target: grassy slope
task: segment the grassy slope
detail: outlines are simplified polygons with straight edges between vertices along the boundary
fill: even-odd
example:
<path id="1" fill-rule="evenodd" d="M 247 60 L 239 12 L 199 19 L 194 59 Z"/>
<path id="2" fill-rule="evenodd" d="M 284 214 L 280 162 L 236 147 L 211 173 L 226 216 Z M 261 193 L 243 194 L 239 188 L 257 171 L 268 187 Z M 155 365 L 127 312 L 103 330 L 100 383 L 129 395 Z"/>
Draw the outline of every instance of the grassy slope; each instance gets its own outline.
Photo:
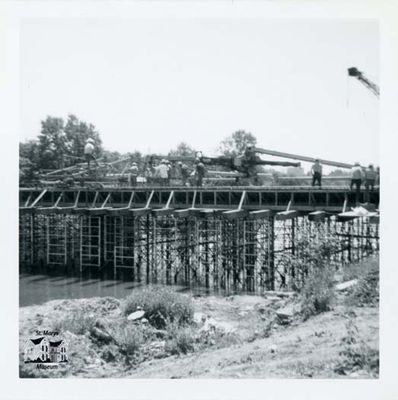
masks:
<path id="1" fill-rule="evenodd" d="M 355 339 L 365 342 L 369 349 L 378 352 L 379 312 L 377 305 L 372 307 L 359 307 L 351 303 L 349 293 L 338 295 L 333 310 L 312 317 L 304 322 L 297 316 L 289 326 L 274 324 L 272 330 L 263 336 L 261 329 L 265 325 L 275 309 L 285 306 L 290 300 L 270 300 L 260 296 L 204 297 L 193 298 L 195 310 L 218 321 L 226 323 L 236 331 L 233 335 L 216 338 L 215 343 L 207 345 L 190 354 L 175 356 L 165 354 L 160 358 L 148 357 L 137 365 L 123 365 L 120 359 L 105 362 L 102 354 L 92 341 L 88 332 L 77 335 L 70 334 L 67 339 L 71 342 L 71 361 L 66 372 L 59 376 L 94 377 L 159 378 L 310 378 L 374 377 L 378 374 L 360 367 L 353 373 L 349 368 L 345 375 L 336 373 L 336 366 L 344 362 L 340 353 L 345 347 L 341 340 L 347 337 L 347 321 L 353 322 L 357 328 Z M 107 318 L 110 324 L 116 327 L 124 321 L 117 299 L 54 300 L 41 306 L 24 307 L 20 309 L 20 338 L 22 346 L 31 329 L 40 326 L 44 328 L 52 326 L 61 315 L 72 315 L 82 309 L 84 314 Z M 362 267 L 360 275 L 379 266 L 372 261 Z M 357 269 L 349 277 L 359 274 Z"/>
<path id="2" fill-rule="evenodd" d="M 132 373 L 128 373 L 128 377 L 137 378 L 262 378 L 324 378 L 343 377 L 333 371 L 341 358 L 339 354 L 342 348 L 341 341 L 346 334 L 345 326 L 347 319 L 345 308 L 337 307 L 334 311 L 328 312 L 312 318 L 302 323 L 280 328 L 271 337 L 216 350 L 207 350 L 198 354 L 149 361 L 142 364 Z M 354 308 L 356 316 L 354 320 L 359 329 L 359 336 L 373 349 L 378 349 L 378 308 Z M 371 376 L 363 370 L 358 376 L 365 377 Z M 272 345 L 276 345 L 276 351 L 272 351 Z"/>

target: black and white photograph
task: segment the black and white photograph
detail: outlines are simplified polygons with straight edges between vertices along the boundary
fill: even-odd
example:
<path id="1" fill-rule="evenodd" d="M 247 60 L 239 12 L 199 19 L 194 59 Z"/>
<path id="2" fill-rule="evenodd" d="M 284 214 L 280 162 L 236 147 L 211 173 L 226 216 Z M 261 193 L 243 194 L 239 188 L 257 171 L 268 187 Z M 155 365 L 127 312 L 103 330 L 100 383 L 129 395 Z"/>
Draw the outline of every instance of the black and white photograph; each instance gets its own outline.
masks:
<path id="1" fill-rule="evenodd" d="M 361 17 L 329 15 L 270 18 L 264 13 L 236 12 L 234 1 L 227 6 L 235 12 L 176 14 L 156 11 L 156 1 L 150 5 L 154 13 L 122 11 L 131 4 L 113 1 L 118 11 L 109 16 L 67 12 L 35 12 L 17 20 L 18 133 L 13 139 L 16 170 L 15 183 L 15 249 L 13 269 L 16 282 L 17 309 L 11 313 L 18 320 L 15 359 L 18 382 L 69 381 L 73 378 L 96 378 L 105 383 L 117 378 L 120 385 L 153 380 L 235 382 L 282 380 L 346 382 L 380 383 L 381 359 L 380 278 L 389 264 L 379 257 L 384 245 L 381 188 L 390 181 L 383 171 L 391 168 L 380 145 L 382 118 L 380 107 L 387 82 L 382 74 L 383 26 L 377 15 Z"/>

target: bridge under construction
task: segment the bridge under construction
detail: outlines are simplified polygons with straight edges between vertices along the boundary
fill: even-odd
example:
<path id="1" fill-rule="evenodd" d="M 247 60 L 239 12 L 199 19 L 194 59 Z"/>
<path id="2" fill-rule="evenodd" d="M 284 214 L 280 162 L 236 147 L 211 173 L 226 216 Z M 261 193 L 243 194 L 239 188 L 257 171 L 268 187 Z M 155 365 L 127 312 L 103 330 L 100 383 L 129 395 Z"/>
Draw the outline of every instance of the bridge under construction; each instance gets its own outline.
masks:
<path id="1" fill-rule="evenodd" d="M 257 293 L 265 290 L 296 287 L 302 285 L 312 261 L 307 259 L 308 250 L 317 246 L 320 240 L 333 240 L 338 244 L 331 257 L 331 262 L 338 267 L 377 253 L 379 249 L 379 191 L 355 193 L 343 188 L 322 189 L 299 187 L 295 188 L 277 187 L 165 188 L 155 187 L 150 188 L 97 190 L 79 189 L 20 189 L 19 226 L 20 265 L 35 268 L 62 268 L 78 273 L 84 273 L 89 270 L 106 271 L 117 278 L 123 275 L 136 282 L 147 283 L 177 284 L 192 287 L 203 287 L 212 291 L 243 292 Z M 301 258 L 308 268 L 298 269 L 290 262 L 292 257 Z M 365 214 L 358 214 L 350 210 L 367 199 Z"/>

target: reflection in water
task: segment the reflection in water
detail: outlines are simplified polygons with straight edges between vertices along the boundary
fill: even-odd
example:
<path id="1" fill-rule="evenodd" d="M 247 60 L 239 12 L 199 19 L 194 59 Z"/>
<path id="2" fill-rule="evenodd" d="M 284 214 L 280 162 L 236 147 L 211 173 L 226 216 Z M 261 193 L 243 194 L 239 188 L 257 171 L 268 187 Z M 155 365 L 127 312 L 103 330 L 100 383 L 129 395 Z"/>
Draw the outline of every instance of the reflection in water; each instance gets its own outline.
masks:
<path id="1" fill-rule="evenodd" d="M 20 274 L 19 285 L 19 299 L 20 307 L 44 303 L 50 300 L 59 299 L 68 299 L 111 296 L 118 298 L 122 298 L 130 294 L 133 288 L 140 286 L 140 284 L 129 281 L 104 279 L 85 277 L 68 277 L 64 276 L 60 277 L 56 277 L 48 275 L 34 275 L 26 274 Z"/>
<path id="2" fill-rule="evenodd" d="M 48 301 L 58 299 L 71 299 L 109 296 L 121 299 L 129 295 L 133 290 L 146 284 L 132 281 L 129 271 L 119 271 L 116 280 L 112 270 L 90 271 L 91 270 L 84 271 L 82 275 L 76 272 L 66 271 L 62 268 L 58 269 L 47 269 L 35 270 L 31 268 L 20 270 L 19 281 L 19 303 L 20 307 L 42 304 Z M 221 289 L 214 290 L 194 285 L 188 286 L 176 285 L 172 285 L 173 290 L 183 293 L 189 292 L 193 295 L 207 295 L 211 294 L 226 295 L 227 293 Z"/>

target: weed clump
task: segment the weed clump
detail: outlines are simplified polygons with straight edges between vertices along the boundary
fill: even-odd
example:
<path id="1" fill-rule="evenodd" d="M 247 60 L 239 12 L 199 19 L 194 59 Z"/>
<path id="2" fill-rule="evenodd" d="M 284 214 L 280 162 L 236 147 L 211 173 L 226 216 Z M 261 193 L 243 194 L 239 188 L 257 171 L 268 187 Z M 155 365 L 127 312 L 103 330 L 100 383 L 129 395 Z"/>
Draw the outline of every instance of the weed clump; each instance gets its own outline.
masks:
<path id="1" fill-rule="evenodd" d="M 145 332 L 140 327 L 126 324 L 126 325 L 113 330 L 113 336 L 116 342 L 119 347 L 121 352 L 127 355 L 133 355 L 139 350 L 141 345 L 145 342 Z"/>
<path id="2" fill-rule="evenodd" d="M 290 256 L 288 263 L 292 272 L 294 271 L 294 278 L 291 286 L 300 293 L 300 300 L 301 312 L 305 320 L 314 315 L 330 310 L 334 299 L 334 275 L 335 271 L 332 265 L 332 258 L 338 248 L 338 243 L 334 238 L 326 237 L 312 244 L 306 239 L 299 240 L 297 254 Z"/>
<path id="3" fill-rule="evenodd" d="M 379 374 L 379 354 L 378 350 L 372 348 L 362 340 L 358 340 L 358 329 L 353 320 L 354 319 L 349 319 L 346 325 L 347 334 L 342 339 L 343 349 L 340 353 L 341 359 L 334 370 L 341 375 L 346 375 L 351 372 L 362 370 L 366 371 L 369 375 L 378 376 Z"/>
<path id="4" fill-rule="evenodd" d="M 145 312 L 145 318 L 147 318 L 150 324 L 158 329 L 165 329 L 169 322 L 176 322 L 180 325 L 188 324 L 193 321 L 194 308 L 191 299 L 183 295 L 177 293 L 172 289 L 165 287 L 153 287 L 149 286 L 142 289 L 137 290 L 125 299 L 123 307 L 123 313 L 127 315 L 137 310 L 138 307 L 142 307 Z"/>
<path id="5" fill-rule="evenodd" d="M 167 328 L 168 334 L 168 339 L 166 343 L 165 350 L 169 353 L 173 355 L 178 354 L 186 354 L 195 350 L 195 344 L 197 337 L 194 328 L 188 326 L 184 327 L 180 327 L 177 323 L 169 323 Z"/>
<path id="6" fill-rule="evenodd" d="M 82 335 L 91 330 L 95 323 L 96 319 L 94 315 L 86 313 L 82 311 L 78 311 L 57 320 L 53 322 L 53 330 L 61 332 L 65 332 L 68 331 L 77 335 Z"/>
<path id="7" fill-rule="evenodd" d="M 347 301 L 349 305 L 361 307 L 366 306 L 377 306 L 379 303 L 379 268 L 370 271 L 364 276 L 360 278 L 352 293 L 348 296 Z"/>
<path id="8" fill-rule="evenodd" d="M 301 291 L 301 312 L 305 320 L 314 315 L 331 310 L 335 295 L 334 290 L 334 279 L 333 281 L 334 274 L 332 268 L 328 267 L 325 267 L 313 272 L 307 279 Z"/>

